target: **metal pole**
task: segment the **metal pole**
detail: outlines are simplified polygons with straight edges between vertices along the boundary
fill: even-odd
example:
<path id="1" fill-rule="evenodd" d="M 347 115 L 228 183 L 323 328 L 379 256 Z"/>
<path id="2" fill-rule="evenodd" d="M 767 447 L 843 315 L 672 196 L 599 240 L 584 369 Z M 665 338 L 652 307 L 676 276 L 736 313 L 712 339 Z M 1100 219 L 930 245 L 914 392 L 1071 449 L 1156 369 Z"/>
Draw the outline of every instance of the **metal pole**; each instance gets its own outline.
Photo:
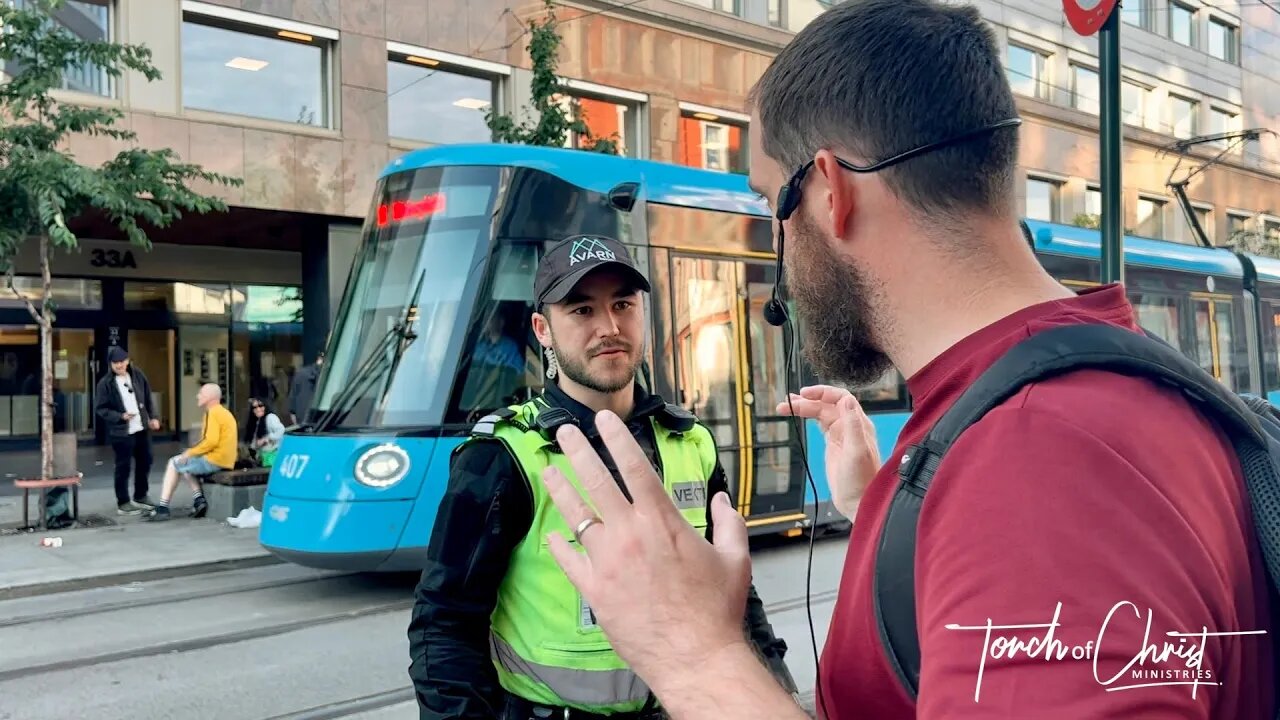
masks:
<path id="1" fill-rule="evenodd" d="M 1120 34 L 1120 18 L 1121 8 L 1118 3 L 1099 32 L 1099 53 L 1101 96 L 1100 113 L 1101 177 L 1102 212 L 1101 221 L 1102 241 L 1101 274 L 1100 281 L 1105 284 L 1124 281 L 1123 245 L 1121 88 Z"/>

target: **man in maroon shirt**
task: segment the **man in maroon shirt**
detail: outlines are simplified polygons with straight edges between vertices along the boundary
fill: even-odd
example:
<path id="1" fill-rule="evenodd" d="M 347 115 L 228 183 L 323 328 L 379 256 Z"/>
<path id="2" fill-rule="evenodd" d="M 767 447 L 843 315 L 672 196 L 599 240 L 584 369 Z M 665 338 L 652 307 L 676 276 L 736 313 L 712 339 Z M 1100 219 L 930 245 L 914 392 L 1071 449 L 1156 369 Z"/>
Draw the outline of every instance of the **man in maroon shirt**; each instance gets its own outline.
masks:
<path id="1" fill-rule="evenodd" d="M 919 440 L 981 372 L 1018 341 L 1050 327 L 1101 322 L 1138 331 L 1122 287 L 1110 286 L 1075 295 L 1042 269 L 1016 226 L 1017 134 L 1002 121 L 1017 115 L 994 38 L 975 9 L 926 0 L 851 0 L 811 22 L 774 61 L 753 92 L 751 184 L 782 209 L 787 284 L 806 323 L 806 353 L 818 374 L 850 386 L 870 382 L 893 365 L 907 377 L 914 410 L 890 462 L 880 469 L 870 424 L 849 392 L 825 386 L 807 388 L 777 409 L 816 419 L 826 436 L 828 479 L 838 508 L 856 520 L 820 670 L 818 712 L 830 718 L 1220 718 L 1270 720 L 1274 701 L 1266 585 L 1238 463 L 1222 434 L 1173 390 L 1143 379 L 1083 370 L 1025 387 L 968 429 L 941 463 L 921 511 L 914 568 L 921 669 L 919 697 L 912 702 L 886 657 L 873 601 L 875 553 L 904 448 Z M 675 718 L 804 718 L 752 654 L 738 627 L 750 570 L 744 524 L 721 497 L 715 504 L 715 545 L 682 528 L 672 503 L 617 419 L 603 413 L 597 424 L 635 499 L 629 504 L 578 431 L 563 428 L 558 436 L 599 516 L 555 470 L 544 478 L 586 554 L 553 536 L 552 550 L 591 604 L 612 642 Z"/>

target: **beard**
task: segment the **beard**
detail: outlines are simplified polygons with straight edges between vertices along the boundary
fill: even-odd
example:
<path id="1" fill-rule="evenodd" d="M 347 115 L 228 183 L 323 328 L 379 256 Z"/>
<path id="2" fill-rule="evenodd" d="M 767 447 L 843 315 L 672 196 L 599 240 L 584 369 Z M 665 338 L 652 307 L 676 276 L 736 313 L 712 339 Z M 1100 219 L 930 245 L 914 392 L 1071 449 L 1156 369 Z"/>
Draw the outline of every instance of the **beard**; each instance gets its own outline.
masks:
<path id="1" fill-rule="evenodd" d="M 577 355 L 570 354 L 556 342 L 552 334 L 552 348 L 556 355 L 560 371 L 566 377 L 578 384 L 593 391 L 605 394 L 615 393 L 627 387 L 634 379 L 641 360 L 640 351 L 624 341 L 618 341 L 599 344 Z M 622 350 L 624 354 L 620 356 L 612 356 L 599 364 L 603 366 L 594 371 L 588 366 L 594 355 L 607 350 Z"/>
<path id="2" fill-rule="evenodd" d="M 879 380 L 894 366 L 876 341 L 873 329 L 873 306 L 875 295 L 871 282 L 864 275 L 833 251 L 815 222 L 801 209 L 791 222 L 792 246 L 785 261 L 787 275 L 786 288 L 793 298 L 805 326 L 804 355 L 816 374 L 833 382 L 855 388 L 867 386 Z"/>

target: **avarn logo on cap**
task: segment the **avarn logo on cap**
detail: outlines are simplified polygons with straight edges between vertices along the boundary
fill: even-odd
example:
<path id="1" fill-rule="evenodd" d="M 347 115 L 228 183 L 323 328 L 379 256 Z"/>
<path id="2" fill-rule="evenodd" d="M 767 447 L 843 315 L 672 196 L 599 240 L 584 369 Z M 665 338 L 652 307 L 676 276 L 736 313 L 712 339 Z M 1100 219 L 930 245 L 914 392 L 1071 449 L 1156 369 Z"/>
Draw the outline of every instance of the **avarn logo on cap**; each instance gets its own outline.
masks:
<path id="1" fill-rule="evenodd" d="M 574 240 L 570 250 L 570 267 L 581 262 L 593 259 L 605 261 L 612 261 L 617 259 L 615 254 L 598 238 L 585 237 Z"/>

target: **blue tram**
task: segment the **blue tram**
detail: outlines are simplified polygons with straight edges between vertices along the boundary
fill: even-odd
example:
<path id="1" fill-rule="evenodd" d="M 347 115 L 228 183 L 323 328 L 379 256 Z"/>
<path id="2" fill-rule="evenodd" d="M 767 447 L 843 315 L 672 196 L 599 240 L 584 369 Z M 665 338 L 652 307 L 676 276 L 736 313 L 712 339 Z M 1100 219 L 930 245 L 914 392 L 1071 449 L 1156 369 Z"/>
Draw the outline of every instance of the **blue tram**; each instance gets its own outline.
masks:
<path id="1" fill-rule="evenodd" d="M 715 435 L 735 498 L 753 534 L 848 527 L 830 503 L 823 467 L 822 437 L 815 427 L 774 412 L 788 390 L 816 381 L 798 354 L 761 315 L 776 278 L 769 207 L 740 176 L 577 151 L 510 145 L 466 145 L 413 151 L 392 161 L 380 176 L 330 341 L 313 406 L 300 426 L 287 433 L 269 480 L 260 534 L 262 546 L 284 559 L 307 566 L 360 570 L 415 570 L 421 567 L 437 508 L 446 486 L 450 454 L 479 418 L 494 408 L 524 401 L 540 391 L 545 378 L 531 324 L 534 269 L 548 243 L 576 233 L 602 233 L 622 240 L 651 281 L 648 351 L 638 382 L 697 414 Z M 1138 238 L 1126 238 L 1126 284 L 1144 325 L 1168 339 L 1234 389 L 1274 394 L 1280 390 L 1276 327 L 1280 322 L 1280 262 Z M 1026 221 L 1023 229 L 1047 268 L 1067 286 L 1084 287 L 1098 282 L 1100 245 L 1097 231 Z M 881 456 L 886 458 L 910 410 L 903 379 L 894 373 L 858 393 L 878 429 Z M 806 458 L 818 491 L 814 498 L 805 475 Z"/>

